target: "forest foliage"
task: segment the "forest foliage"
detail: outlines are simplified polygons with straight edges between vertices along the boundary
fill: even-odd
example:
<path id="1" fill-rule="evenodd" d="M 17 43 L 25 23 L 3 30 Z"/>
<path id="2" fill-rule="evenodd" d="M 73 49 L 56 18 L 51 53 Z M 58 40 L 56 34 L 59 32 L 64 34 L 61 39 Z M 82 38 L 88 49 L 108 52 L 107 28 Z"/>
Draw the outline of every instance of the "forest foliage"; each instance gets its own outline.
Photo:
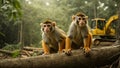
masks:
<path id="1" fill-rule="evenodd" d="M 40 47 L 41 35 L 40 26 L 39 24 L 44 21 L 48 19 L 50 19 L 57 22 L 58 27 L 59 27 L 65 31 L 67 33 L 68 28 L 70 23 L 71 23 L 71 16 L 77 13 L 78 12 L 84 12 L 89 18 L 88 23 L 89 21 L 89 25 L 91 20 L 92 19 L 96 17 L 101 17 L 106 19 L 106 21 L 109 17 L 118 13 L 118 6 L 117 1 L 109 0 L 91 0 L 93 1 L 87 0 L 0 0 L 0 48 L 4 47 L 5 45 L 12 44 L 17 44 L 22 43 L 22 45 L 27 46 L 36 46 Z"/>

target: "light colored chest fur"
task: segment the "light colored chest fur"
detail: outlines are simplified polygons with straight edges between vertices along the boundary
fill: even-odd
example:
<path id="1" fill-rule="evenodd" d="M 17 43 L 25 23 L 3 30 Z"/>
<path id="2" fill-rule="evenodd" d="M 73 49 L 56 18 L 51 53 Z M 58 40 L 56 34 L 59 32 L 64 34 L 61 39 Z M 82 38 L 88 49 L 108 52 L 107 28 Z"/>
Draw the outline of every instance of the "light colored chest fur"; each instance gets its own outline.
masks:
<path id="1" fill-rule="evenodd" d="M 83 39 L 81 33 L 81 28 L 77 27 L 76 26 L 76 30 L 73 32 L 75 32 L 72 40 L 77 44 L 80 45 L 83 41 Z"/>

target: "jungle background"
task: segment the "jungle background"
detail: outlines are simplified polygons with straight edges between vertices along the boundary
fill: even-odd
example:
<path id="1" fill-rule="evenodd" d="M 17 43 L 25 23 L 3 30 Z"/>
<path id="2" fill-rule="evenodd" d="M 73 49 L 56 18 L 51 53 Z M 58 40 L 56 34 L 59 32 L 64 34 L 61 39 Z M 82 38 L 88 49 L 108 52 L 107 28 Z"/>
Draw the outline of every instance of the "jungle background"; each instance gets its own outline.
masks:
<path id="1" fill-rule="evenodd" d="M 62 29 L 67 33 L 68 29 L 69 26 L 72 20 L 71 21 L 71 16 L 77 13 L 77 12 L 81 12 L 85 13 L 88 17 L 88 24 L 91 25 L 91 19 L 98 17 L 103 18 L 107 20 L 113 15 L 118 14 L 120 15 L 120 2 L 117 0 L 79 0 L 0 0 L 0 51 L 3 52 L 12 54 L 12 57 L 18 57 L 18 51 L 17 51 L 13 53 L 9 51 L 19 50 L 24 47 L 28 46 L 32 47 L 41 48 L 41 36 L 40 23 L 48 19 L 50 19 L 57 22 L 57 26 Z M 120 43 L 120 30 L 116 31 L 118 35 L 116 36 L 117 38 L 115 39 L 119 40 L 118 43 Z M 4 57 L 5 59 L 6 57 L 4 55 L 0 53 L 0 59 Z M 32 56 L 25 51 L 22 51 L 28 55 L 26 56 Z M 118 30 L 120 27 L 120 23 L 118 23 L 117 28 Z M 7 51 L 2 51 L 4 50 L 9 50 Z M 119 20 L 120 22 L 120 18 L 119 16 Z M 113 44 L 111 43 L 110 43 L 108 44 Z M 30 49 L 29 47 L 28 49 Z M 8 55 L 7 57 L 8 58 Z"/>
<path id="2" fill-rule="evenodd" d="M 1 0 L 0 3 L 0 40 L 0 48 L 2 48 L 6 46 L 8 46 L 13 48 L 14 46 L 18 48 L 19 48 L 20 44 L 22 46 L 28 46 L 32 45 L 35 46 L 40 47 L 41 33 L 40 29 L 40 25 L 39 24 L 47 19 L 50 19 L 56 21 L 58 26 L 66 32 L 67 32 L 69 24 L 71 23 L 71 16 L 77 13 L 78 12 L 83 12 L 89 17 L 88 22 L 89 20 L 89 24 L 91 24 L 90 22 L 92 18 L 99 17 L 104 18 L 107 20 L 109 17 L 118 13 L 118 3 L 117 1 L 109 0 L 91 0 L 93 1 L 87 0 Z M 5 47 L 7 48 L 9 47 Z"/>

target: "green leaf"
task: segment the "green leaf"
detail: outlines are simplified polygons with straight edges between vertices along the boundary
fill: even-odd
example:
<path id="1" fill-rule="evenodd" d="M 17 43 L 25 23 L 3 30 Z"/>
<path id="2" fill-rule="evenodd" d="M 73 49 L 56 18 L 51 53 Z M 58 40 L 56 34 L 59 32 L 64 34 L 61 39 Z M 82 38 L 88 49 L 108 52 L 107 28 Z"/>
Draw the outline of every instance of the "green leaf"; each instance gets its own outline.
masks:
<path id="1" fill-rule="evenodd" d="M 20 54 L 20 50 L 15 50 L 12 55 L 13 58 L 15 58 L 19 56 Z"/>

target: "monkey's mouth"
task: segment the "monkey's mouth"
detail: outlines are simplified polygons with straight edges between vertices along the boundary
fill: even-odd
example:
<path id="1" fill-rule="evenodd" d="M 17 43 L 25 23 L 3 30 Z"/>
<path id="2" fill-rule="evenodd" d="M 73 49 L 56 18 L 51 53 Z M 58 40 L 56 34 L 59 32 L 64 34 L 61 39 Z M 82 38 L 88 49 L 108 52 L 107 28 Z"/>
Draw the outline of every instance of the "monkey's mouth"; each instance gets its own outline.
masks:
<path id="1" fill-rule="evenodd" d="M 47 33 L 51 32 L 48 30 L 43 31 L 46 33 Z"/>
<path id="2" fill-rule="evenodd" d="M 79 26 L 83 26 L 85 24 L 83 23 L 79 23 Z"/>
<path id="3" fill-rule="evenodd" d="M 46 33 L 49 33 L 51 31 L 46 31 Z"/>

